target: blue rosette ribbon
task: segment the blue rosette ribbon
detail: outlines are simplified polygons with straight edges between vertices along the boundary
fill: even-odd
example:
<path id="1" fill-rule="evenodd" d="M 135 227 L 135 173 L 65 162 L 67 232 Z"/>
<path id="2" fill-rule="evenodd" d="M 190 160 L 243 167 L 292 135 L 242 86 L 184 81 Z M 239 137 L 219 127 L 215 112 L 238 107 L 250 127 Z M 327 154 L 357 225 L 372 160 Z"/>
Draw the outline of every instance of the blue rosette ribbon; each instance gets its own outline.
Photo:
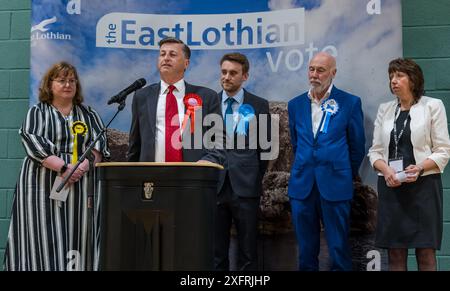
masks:
<path id="1" fill-rule="evenodd" d="M 239 108 L 239 121 L 237 125 L 236 131 L 238 135 L 245 135 L 246 137 L 248 130 L 249 126 L 249 122 L 255 117 L 255 111 L 251 105 L 247 104 L 242 104 Z"/>
<path id="2" fill-rule="evenodd" d="M 322 103 L 321 108 L 323 112 L 323 114 L 325 114 L 320 130 L 320 132 L 325 133 L 327 133 L 328 128 L 331 117 L 337 113 L 339 109 L 338 103 L 333 99 L 329 99 Z"/>

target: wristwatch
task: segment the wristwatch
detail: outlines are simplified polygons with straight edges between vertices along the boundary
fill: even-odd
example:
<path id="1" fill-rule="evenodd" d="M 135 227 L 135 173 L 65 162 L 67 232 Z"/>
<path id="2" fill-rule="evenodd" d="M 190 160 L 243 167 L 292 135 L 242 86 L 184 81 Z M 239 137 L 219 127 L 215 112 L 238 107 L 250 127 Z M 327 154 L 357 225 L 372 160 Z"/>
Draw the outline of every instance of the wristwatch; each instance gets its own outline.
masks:
<path id="1" fill-rule="evenodd" d="M 59 172 L 60 174 L 64 173 L 67 169 L 68 167 L 67 163 L 64 163 L 64 164 L 61 168 Z"/>
<path id="2" fill-rule="evenodd" d="M 422 176 L 424 172 L 424 167 L 421 165 L 416 165 L 419 167 L 420 171 L 419 172 L 419 176 Z"/>

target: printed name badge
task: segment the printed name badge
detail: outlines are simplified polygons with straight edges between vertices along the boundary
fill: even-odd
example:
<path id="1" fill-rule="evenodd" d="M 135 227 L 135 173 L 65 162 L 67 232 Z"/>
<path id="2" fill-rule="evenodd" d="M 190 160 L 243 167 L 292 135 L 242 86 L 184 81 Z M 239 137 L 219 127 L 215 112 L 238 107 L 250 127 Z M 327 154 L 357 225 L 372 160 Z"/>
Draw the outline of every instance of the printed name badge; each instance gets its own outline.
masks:
<path id="1" fill-rule="evenodd" d="M 404 167 L 403 166 L 403 158 L 399 157 L 401 158 L 393 159 L 389 160 L 389 166 L 395 170 L 396 172 L 400 172 L 403 171 Z"/>

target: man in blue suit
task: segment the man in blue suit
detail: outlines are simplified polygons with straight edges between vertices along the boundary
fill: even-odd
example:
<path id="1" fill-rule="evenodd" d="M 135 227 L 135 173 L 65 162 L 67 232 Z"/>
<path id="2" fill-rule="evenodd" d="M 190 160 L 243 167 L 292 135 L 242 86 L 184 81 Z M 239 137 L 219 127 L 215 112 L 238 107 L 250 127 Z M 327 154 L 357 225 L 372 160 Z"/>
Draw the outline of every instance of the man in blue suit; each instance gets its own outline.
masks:
<path id="1" fill-rule="evenodd" d="M 332 83 L 337 71 L 335 58 L 327 53 L 322 52 L 315 55 L 309 63 L 308 76 L 311 87 L 309 91 L 291 100 L 288 105 L 289 123 L 292 144 L 295 158 L 291 171 L 288 190 L 292 212 L 292 219 L 298 243 L 299 257 L 299 269 L 315 271 L 319 268 L 318 256 L 320 251 L 320 240 L 321 220 L 324 227 L 331 263 L 331 270 L 352 270 L 351 252 L 348 240 L 349 232 L 349 221 L 353 188 L 352 179 L 358 175 L 358 170 L 365 154 L 365 139 L 363 123 L 363 116 L 360 98 L 338 89 Z"/>

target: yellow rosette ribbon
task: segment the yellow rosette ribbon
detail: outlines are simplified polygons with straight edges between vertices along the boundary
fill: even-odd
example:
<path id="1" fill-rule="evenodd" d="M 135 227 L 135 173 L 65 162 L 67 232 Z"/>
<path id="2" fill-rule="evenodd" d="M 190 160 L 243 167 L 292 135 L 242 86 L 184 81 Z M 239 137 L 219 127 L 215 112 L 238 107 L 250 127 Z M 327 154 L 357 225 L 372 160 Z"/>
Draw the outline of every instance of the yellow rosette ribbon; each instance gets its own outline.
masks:
<path id="1" fill-rule="evenodd" d="M 87 124 L 81 121 L 74 121 L 71 127 L 71 131 L 74 138 L 72 139 L 74 140 L 73 145 L 73 152 L 71 164 L 76 164 L 78 160 L 79 151 L 80 153 L 81 151 L 82 139 L 86 134 L 88 129 Z"/>

